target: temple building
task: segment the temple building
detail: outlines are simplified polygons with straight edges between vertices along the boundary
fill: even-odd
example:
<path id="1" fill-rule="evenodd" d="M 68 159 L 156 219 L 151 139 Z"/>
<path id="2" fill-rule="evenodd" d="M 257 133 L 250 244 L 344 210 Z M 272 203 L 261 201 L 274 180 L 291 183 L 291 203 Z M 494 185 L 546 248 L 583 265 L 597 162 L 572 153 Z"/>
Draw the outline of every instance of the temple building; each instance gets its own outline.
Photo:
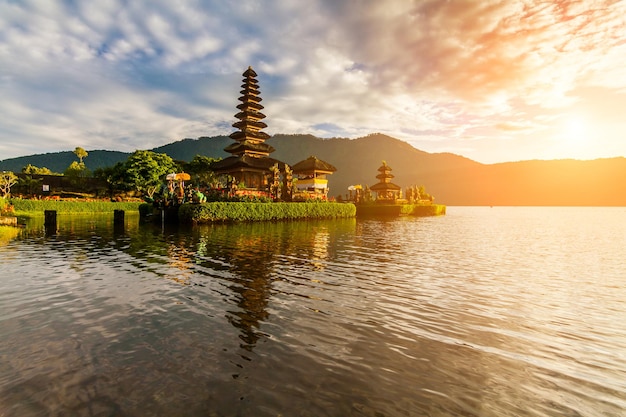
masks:
<path id="1" fill-rule="evenodd" d="M 391 179 L 395 177 L 391 173 L 392 169 L 387 165 L 386 161 L 383 161 L 381 167 L 378 168 L 379 174 L 375 177 L 379 179 L 379 182 L 370 187 L 370 190 L 376 192 L 376 202 L 385 203 L 393 203 L 400 197 L 401 187 L 391 182 Z"/>
<path id="2" fill-rule="evenodd" d="M 268 156 L 276 149 L 264 142 L 271 137 L 261 129 L 268 127 L 262 120 L 266 117 L 261 111 L 264 107 L 259 103 L 262 101 L 258 87 L 257 75 L 251 66 L 243 73 L 242 96 L 238 98 L 242 103 L 236 106 L 240 111 L 234 116 L 240 120 L 231 125 L 239 130 L 229 135 L 236 142 L 223 149 L 232 155 L 211 165 L 212 170 L 219 175 L 228 175 L 232 177 L 232 182 L 236 185 L 242 185 L 246 190 L 264 192 L 268 190 L 272 173 L 271 169 L 276 163 L 282 172 L 286 164 Z"/>
<path id="3" fill-rule="evenodd" d="M 297 177 L 296 185 L 298 193 L 307 193 L 309 198 L 317 198 L 326 200 L 329 191 L 328 184 L 328 180 L 326 176 L 331 174 L 337 170 L 334 166 L 311 155 L 310 157 L 293 165 L 293 174 Z"/>

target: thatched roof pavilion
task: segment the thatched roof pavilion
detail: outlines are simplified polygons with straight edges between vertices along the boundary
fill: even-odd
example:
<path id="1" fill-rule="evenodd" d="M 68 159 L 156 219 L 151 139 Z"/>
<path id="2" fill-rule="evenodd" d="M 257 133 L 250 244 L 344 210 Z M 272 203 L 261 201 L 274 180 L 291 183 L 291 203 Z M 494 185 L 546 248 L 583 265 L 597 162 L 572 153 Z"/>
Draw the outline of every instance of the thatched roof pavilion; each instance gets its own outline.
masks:
<path id="1" fill-rule="evenodd" d="M 322 175 L 331 174 L 337 170 L 334 166 L 314 156 L 311 156 L 306 159 L 297 163 L 292 167 L 294 174 L 316 175 Z"/>
<path id="2" fill-rule="evenodd" d="M 293 173 L 297 176 L 298 180 L 296 183 L 297 187 L 300 192 L 308 192 L 312 197 L 326 199 L 328 192 L 328 181 L 326 176 L 334 173 L 337 169 L 332 165 L 311 155 L 310 157 L 293 165 Z"/>

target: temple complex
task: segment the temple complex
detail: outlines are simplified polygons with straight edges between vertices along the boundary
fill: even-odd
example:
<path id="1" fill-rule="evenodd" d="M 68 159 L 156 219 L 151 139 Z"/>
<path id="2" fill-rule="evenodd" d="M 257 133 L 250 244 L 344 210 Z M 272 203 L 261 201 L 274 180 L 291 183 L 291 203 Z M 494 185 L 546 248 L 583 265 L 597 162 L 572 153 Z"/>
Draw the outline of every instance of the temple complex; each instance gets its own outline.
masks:
<path id="1" fill-rule="evenodd" d="M 296 186 L 299 193 L 304 193 L 310 198 L 317 198 L 326 200 L 328 195 L 328 180 L 326 176 L 331 174 L 337 170 L 334 166 L 311 155 L 310 157 L 293 165 L 293 174 L 297 177 Z"/>
<path id="2" fill-rule="evenodd" d="M 240 120 L 231 125 L 239 130 L 228 136 L 233 139 L 234 143 L 223 149 L 232 155 L 212 164 L 211 168 L 217 175 L 229 175 L 234 185 L 242 185 L 247 191 L 267 192 L 272 174 L 271 168 L 277 164 L 282 172 L 286 164 L 268 156 L 276 149 L 264 142 L 271 137 L 261 129 L 268 127 L 262 120 L 266 117 L 261 111 L 264 107 L 259 103 L 262 101 L 258 87 L 257 75 L 251 66 L 243 73 L 242 96 L 238 98 L 242 103 L 236 106 L 240 111 L 234 116 Z"/>
<path id="3" fill-rule="evenodd" d="M 370 190 L 376 192 L 376 202 L 385 203 L 394 203 L 400 196 L 401 187 L 391 182 L 391 179 L 395 177 L 391 173 L 392 169 L 387 165 L 386 161 L 383 161 L 381 167 L 378 168 L 379 174 L 375 177 L 379 179 L 379 182 L 370 187 Z"/>

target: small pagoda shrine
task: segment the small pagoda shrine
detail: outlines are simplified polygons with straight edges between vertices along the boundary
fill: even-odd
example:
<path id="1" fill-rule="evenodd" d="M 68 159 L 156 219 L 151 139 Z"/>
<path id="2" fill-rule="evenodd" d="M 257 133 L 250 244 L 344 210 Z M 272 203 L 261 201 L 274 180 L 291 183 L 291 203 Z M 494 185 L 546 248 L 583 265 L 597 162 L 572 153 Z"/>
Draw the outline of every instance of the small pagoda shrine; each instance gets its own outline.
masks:
<path id="1" fill-rule="evenodd" d="M 326 200 L 328 195 L 328 180 L 326 176 L 334 173 L 337 169 L 332 165 L 313 156 L 310 157 L 293 165 L 293 174 L 297 177 L 296 187 L 299 194 L 305 194 L 310 198 L 316 198 Z"/>
<path id="2" fill-rule="evenodd" d="M 376 203 L 394 203 L 400 197 L 401 187 L 391 182 L 391 179 L 395 177 L 391 173 L 392 169 L 387 165 L 386 161 L 382 161 L 382 165 L 378 168 L 379 174 L 375 177 L 379 179 L 379 182 L 370 187 L 370 190 L 376 192 Z"/>
<path id="3" fill-rule="evenodd" d="M 269 182 L 272 175 L 271 168 L 277 164 L 281 170 L 284 170 L 285 164 L 268 156 L 276 149 L 264 142 L 271 137 L 261 129 L 268 127 L 262 120 L 266 117 L 261 111 L 264 107 L 259 103 L 262 101 L 258 87 L 257 75 L 251 66 L 243 73 L 242 96 L 238 98 L 242 103 L 236 106 L 240 111 L 234 116 L 240 120 L 231 125 L 239 130 L 228 136 L 236 142 L 223 149 L 232 155 L 212 164 L 211 168 L 217 175 L 230 175 L 233 185 L 242 185 L 246 192 L 251 192 L 265 193 L 269 186 Z"/>

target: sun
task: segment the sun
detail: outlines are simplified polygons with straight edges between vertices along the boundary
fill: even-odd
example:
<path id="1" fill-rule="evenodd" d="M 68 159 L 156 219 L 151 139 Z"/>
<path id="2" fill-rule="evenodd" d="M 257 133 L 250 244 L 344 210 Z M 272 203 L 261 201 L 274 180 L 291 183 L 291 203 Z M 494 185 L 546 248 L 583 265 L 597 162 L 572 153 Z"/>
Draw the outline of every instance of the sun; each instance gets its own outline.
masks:
<path id="1" fill-rule="evenodd" d="M 564 113 L 557 119 L 553 125 L 552 138 L 551 145 L 546 148 L 551 158 L 564 158 L 587 159 L 594 145 L 594 132 L 587 117 L 583 114 L 576 112 Z"/>
<path id="2" fill-rule="evenodd" d="M 562 129 L 562 137 L 563 141 L 572 145 L 581 145 L 587 141 L 589 133 L 588 127 L 585 119 L 579 115 L 569 115 L 564 118 Z"/>

